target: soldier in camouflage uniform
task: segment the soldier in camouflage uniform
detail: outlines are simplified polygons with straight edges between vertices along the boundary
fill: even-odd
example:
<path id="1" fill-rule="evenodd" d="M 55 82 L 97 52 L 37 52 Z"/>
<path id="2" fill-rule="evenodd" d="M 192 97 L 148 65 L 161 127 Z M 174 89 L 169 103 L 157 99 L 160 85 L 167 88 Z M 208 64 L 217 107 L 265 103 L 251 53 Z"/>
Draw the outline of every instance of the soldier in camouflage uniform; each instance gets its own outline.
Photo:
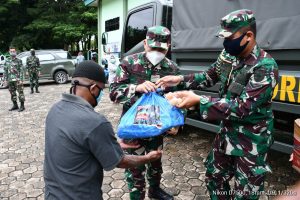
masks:
<path id="1" fill-rule="evenodd" d="M 25 98 L 23 90 L 24 89 L 23 85 L 24 73 L 23 69 L 22 62 L 20 59 L 16 58 L 16 52 L 15 48 L 10 48 L 10 54 L 11 58 L 6 61 L 4 67 L 4 79 L 5 81 L 8 85 L 11 96 L 11 99 L 13 103 L 13 106 L 9 111 L 20 109 L 19 110 L 19 112 L 25 110 L 24 104 Z M 21 104 L 19 109 L 17 101 L 17 95 L 16 91 L 18 91 L 19 95 L 19 100 Z"/>
<path id="2" fill-rule="evenodd" d="M 172 61 L 165 57 L 167 53 L 170 43 L 170 32 L 166 27 L 159 26 L 149 28 L 144 43 L 145 52 L 134 54 L 124 58 L 116 71 L 116 76 L 110 88 L 110 97 L 113 102 L 123 103 L 123 114 L 141 97 L 143 93 L 151 92 L 156 90 L 155 82 L 161 77 L 168 75 L 177 75 L 179 70 L 176 64 Z M 125 174 L 130 192 L 130 199 L 136 200 L 145 198 L 145 179 L 144 175 L 146 170 L 146 165 L 142 165 L 136 168 L 126 169 Z M 150 186 L 148 196 L 152 198 L 163 199 L 172 199 L 174 198 L 160 188 L 160 183 L 162 171 L 162 165 L 161 160 L 149 163 L 147 167 L 147 177 Z M 127 149 L 129 154 L 140 155 L 150 151 L 163 148 L 163 136 L 150 137 L 152 138 L 132 140 L 130 144 L 135 143 L 137 148 Z"/>
<path id="3" fill-rule="evenodd" d="M 36 90 L 36 93 L 40 93 L 38 89 L 39 85 L 40 66 L 39 58 L 36 56 L 35 55 L 35 50 L 33 49 L 30 50 L 31 56 L 28 57 L 26 61 L 27 68 L 30 80 L 31 95 L 32 94 L 34 93 L 34 86 Z"/>
<path id="4" fill-rule="evenodd" d="M 278 81 L 278 68 L 274 59 L 267 53 L 258 47 L 255 40 L 256 32 L 256 23 L 252 11 L 243 9 L 231 13 L 221 19 L 221 29 L 218 34 L 218 37 L 224 38 L 224 49 L 221 53 L 217 61 L 206 72 L 182 76 L 173 76 L 165 77 L 157 82 L 158 86 L 168 86 L 184 82 L 187 88 L 200 90 L 215 85 L 219 80 L 221 84 L 219 93 L 221 97 L 217 98 L 204 95 L 199 96 L 191 91 L 187 91 L 177 92 L 177 96 L 184 99 L 178 107 L 186 108 L 195 105 L 199 105 L 200 113 L 201 117 L 205 120 L 221 121 L 219 132 L 216 136 L 209 154 L 206 160 L 205 165 L 207 169 L 206 174 L 206 181 L 208 190 L 212 199 L 258 199 L 264 188 L 264 179 L 266 172 L 272 171 L 266 161 L 267 153 L 273 143 L 273 138 L 272 134 L 273 126 L 273 115 L 271 106 L 273 90 Z M 234 190 L 230 190 L 229 181 L 234 175 L 235 183 Z"/>

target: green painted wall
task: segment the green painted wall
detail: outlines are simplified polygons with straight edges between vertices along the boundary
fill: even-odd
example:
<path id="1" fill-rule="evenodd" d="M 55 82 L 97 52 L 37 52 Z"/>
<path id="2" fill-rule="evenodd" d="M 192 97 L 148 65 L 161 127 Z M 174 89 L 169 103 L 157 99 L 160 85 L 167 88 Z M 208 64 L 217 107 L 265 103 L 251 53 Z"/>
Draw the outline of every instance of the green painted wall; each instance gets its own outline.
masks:
<path id="1" fill-rule="evenodd" d="M 102 8 L 100 12 L 101 14 L 100 21 L 101 19 L 101 33 L 98 33 L 98 38 L 101 40 L 102 33 L 105 31 L 105 21 L 118 17 L 120 17 L 120 26 L 119 30 L 112 31 L 108 32 L 108 43 L 110 43 L 106 46 L 113 52 L 117 44 L 117 49 L 120 50 L 121 46 L 122 35 L 125 18 L 124 20 L 124 11 L 123 7 L 124 5 L 124 1 L 122 0 L 102 0 Z M 128 10 L 129 10 L 135 7 L 151 1 L 152 0 L 127 0 L 127 6 Z M 103 47 L 99 47 L 99 51 L 101 48 L 100 57 L 103 57 L 103 50 L 102 52 Z"/>

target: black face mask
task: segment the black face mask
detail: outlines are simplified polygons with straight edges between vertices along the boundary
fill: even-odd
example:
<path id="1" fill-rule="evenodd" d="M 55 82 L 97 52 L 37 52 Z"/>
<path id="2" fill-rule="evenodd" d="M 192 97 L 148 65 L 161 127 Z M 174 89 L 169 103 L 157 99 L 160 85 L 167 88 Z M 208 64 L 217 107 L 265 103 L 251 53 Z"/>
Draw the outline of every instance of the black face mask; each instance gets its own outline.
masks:
<path id="1" fill-rule="evenodd" d="M 244 34 L 239 37 L 235 39 L 229 40 L 231 39 L 225 39 L 223 43 L 224 49 L 225 47 L 226 52 L 233 56 L 237 56 L 241 54 L 242 52 L 247 46 L 249 42 L 248 40 L 243 46 L 240 46 L 240 44 L 242 40 L 246 34 L 245 32 Z"/>
<path id="2" fill-rule="evenodd" d="M 99 93 L 98 96 L 95 96 L 92 92 L 91 94 L 90 87 L 94 85 L 94 84 L 89 85 L 85 85 L 78 82 L 80 81 L 76 80 L 72 83 L 72 87 L 70 89 L 70 94 L 73 94 L 73 91 L 76 96 L 76 86 L 80 86 L 88 88 L 90 93 L 90 94 L 94 97 L 96 104 L 91 106 L 96 107 L 98 103 L 97 98 L 98 100 L 98 98 L 101 94 L 102 89 L 98 86 L 97 85 L 95 86 L 99 89 Z"/>

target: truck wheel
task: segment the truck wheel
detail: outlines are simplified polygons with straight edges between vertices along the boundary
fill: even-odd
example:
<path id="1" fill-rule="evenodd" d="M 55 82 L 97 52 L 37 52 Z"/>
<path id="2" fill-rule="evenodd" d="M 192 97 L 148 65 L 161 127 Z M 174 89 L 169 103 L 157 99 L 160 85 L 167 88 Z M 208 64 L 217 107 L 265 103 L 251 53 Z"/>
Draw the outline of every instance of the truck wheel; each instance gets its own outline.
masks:
<path id="1" fill-rule="evenodd" d="M 68 77 L 66 72 L 62 71 L 57 71 L 54 76 L 54 79 L 56 83 L 60 84 L 64 84 L 68 81 Z"/>
<path id="2" fill-rule="evenodd" d="M 8 86 L 4 84 L 4 77 L 0 77 L 0 89 L 8 88 L 6 87 Z"/>

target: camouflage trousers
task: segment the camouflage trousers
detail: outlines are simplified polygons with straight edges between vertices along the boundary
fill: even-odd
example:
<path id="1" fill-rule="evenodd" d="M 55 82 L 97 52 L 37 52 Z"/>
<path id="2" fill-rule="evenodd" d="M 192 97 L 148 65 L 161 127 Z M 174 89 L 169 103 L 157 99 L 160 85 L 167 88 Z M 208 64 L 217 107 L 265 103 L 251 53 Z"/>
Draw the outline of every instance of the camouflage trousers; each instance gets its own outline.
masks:
<path id="1" fill-rule="evenodd" d="M 147 172 L 146 175 L 150 187 L 159 187 L 161 178 L 162 170 L 162 166 L 161 159 L 158 160 L 150 163 L 146 165 L 140 165 L 140 166 L 128 169 L 125 169 L 125 176 L 128 186 L 130 193 L 130 200 L 139 200 L 145 198 L 145 172 Z M 154 137 L 145 139 L 137 139 L 139 145 L 141 146 L 137 149 L 127 149 L 127 153 L 131 155 L 144 155 L 149 152 L 153 150 L 162 149 L 163 143 L 163 136 Z"/>
<path id="2" fill-rule="evenodd" d="M 38 88 L 39 86 L 39 77 L 38 73 L 40 72 L 37 71 L 29 71 L 30 85 L 31 89 L 35 88 L 33 87 Z"/>
<path id="3" fill-rule="evenodd" d="M 267 154 L 251 156 L 247 156 L 243 157 L 224 154 L 220 149 L 216 148 L 212 148 L 205 162 L 205 165 L 207 169 L 206 174 L 206 184 L 212 200 L 221 200 L 236 199 L 234 200 L 259 199 L 260 194 L 263 194 L 265 173 L 272 170 L 266 164 L 266 160 Z M 235 176 L 235 182 L 233 191 L 230 188 L 229 181 Z M 216 146 L 218 141 L 215 140 L 214 147 Z"/>
<path id="4" fill-rule="evenodd" d="M 19 94 L 19 100 L 20 102 L 24 102 L 25 100 L 24 91 L 23 93 L 24 88 L 23 84 L 21 84 L 16 81 L 12 81 L 8 83 L 9 91 L 11 95 L 11 99 L 13 102 L 17 102 L 17 95 L 16 90 Z"/>

